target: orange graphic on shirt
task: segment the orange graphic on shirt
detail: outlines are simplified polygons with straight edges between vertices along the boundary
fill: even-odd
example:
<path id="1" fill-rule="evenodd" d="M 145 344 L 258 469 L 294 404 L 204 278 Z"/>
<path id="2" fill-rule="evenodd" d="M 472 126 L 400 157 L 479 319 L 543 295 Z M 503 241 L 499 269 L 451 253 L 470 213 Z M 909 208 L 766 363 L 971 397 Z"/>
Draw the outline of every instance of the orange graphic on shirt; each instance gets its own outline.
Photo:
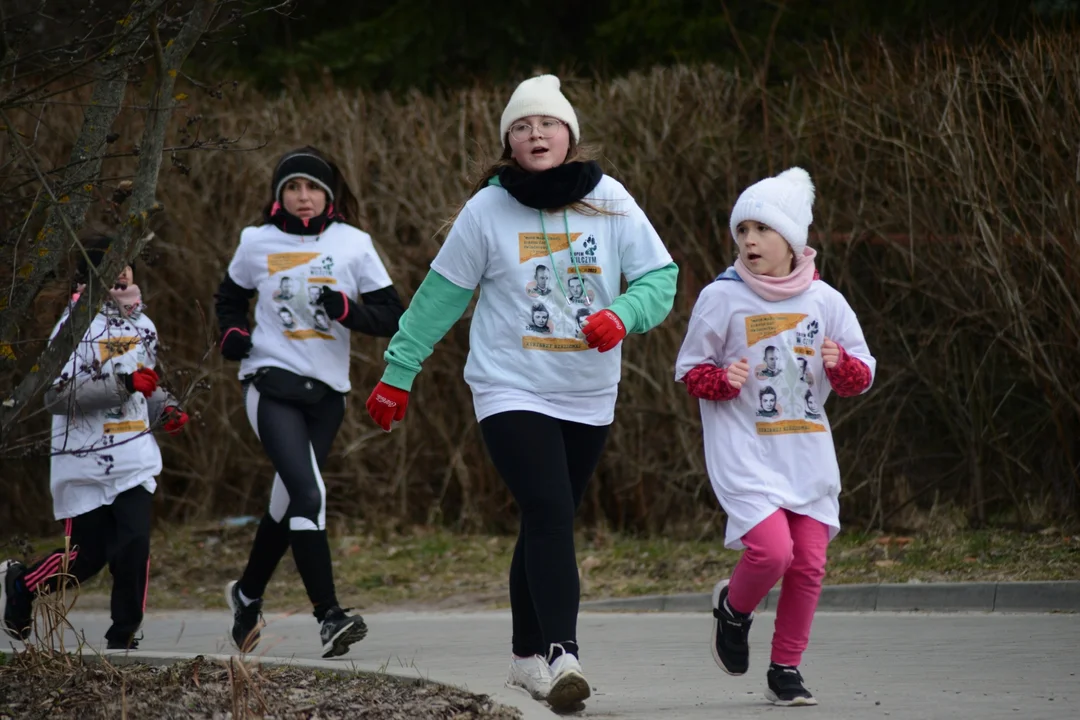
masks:
<path id="1" fill-rule="evenodd" d="M 815 423 L 803 420 L 787 420 L 772 423 L 764 422 L 755 422 L 757 434 L 764 435 L 801 434 L 806 433 L 826 432 L 826 428 L 823 424 Z"/>
<path id="2" fill-rule="evenodd" d="M 148 429 L 145 421 L 141 420 L 129 421 L 114 423 L 104 423 L 103 434 L 110 435 L 133 432 L 142 432 Z"/>
<path id="3" fill-rule="evenodd" d="M 573 277 L 577 277 L 577 269 L 583 274 L 594 274 L 598 275 L 602 274 L 602 269 L 596 265 L 578 265 L 580 266 L 567 268 L 567 275 Z"/>
<path id="4" fill-rule="evenodd" d="M 271 254 L 267 256 L 267 268 L 270 275 L 297 267 L 308 263 L 312 260 L 320 256 L 320 253 L 314 252 L 288 252 Z"/>
<path id="5" fill-rule="evenodd" d="M 100 360 L 103 363 L 112 358 L 122 356 L 128 353 L 138 345 L 140 341 L 139 336 L 121 336 L 119 337 L 112 337 L 97 341 Z"/>
<path id="6" fill-rule="evenodd" d="M 548 338 L 536 336 L 525 336 L 522 340 L 522 349 L 558 352 L 570 352 L 588 350 L 589 346 L 585 341 L 568 338 Z"/>
<path id="7" fill-rule="evenodd" d="M 748 347 L 752 347 L 758 342 L 796 328 L 800 322 L 806 318 L 808 314 L 790 313 L 774 314 L 748 316 L 745 320 Z"/>
<path id="8" fill-rule="evenodd" d="M 550 243 L 550 252 L 553 253 L 568 249 L 570 244 L 565 233 L 548 233 L 546 243 L 544 233 L 519 233 L 519 250 L 520 264 L 533 259 L 549 256 L 548 243 Z M 582 233 L 571 233 L 571 241 L 577 240 Z"/>
<path id="9" fill-rule="evenodd" d="M 284 331 L 284 335 L 291 340 L 308 340 L 312 339 L 331 340 L 336 339 L 333 335 L 315 330 L 309 329 L 301 330 L 288 330 Z"/>

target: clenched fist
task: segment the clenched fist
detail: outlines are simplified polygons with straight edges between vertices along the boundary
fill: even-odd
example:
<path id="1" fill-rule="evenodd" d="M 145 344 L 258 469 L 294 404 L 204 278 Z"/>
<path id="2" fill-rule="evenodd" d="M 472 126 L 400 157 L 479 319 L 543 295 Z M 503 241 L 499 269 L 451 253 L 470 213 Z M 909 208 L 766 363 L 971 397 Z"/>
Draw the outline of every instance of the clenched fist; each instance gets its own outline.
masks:
<path id="1" fill-rule="evenodd" d="M 741 358 L 740 360 L 729 365 L 726 369 L 727 383 L 736 389 L 740 389 L 749 378 L 750 368 L 747 358 Z"/>
<path id="2" fill-rule="evenodd" d="M 824 337 L 822 347 L 821 354 L 825 369 L 834 369 L 840 361 L 841 355 L 840 347 L 833 341 L 827 337 Z"/>

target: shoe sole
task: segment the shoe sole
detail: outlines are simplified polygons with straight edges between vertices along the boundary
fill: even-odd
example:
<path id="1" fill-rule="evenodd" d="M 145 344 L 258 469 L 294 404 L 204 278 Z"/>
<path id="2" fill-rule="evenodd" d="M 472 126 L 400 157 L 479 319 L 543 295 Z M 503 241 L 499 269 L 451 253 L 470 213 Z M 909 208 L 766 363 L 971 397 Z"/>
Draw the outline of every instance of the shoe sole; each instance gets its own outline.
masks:
<path id="1" fill-rule="evenodd" d="M 790 701 L 782 700 L 770 689 L 766 689 L 765 696 L 768 701 L 774 705 L 787 707 L 804 706 L 814 706 L 818 705 L 818 701 L 812 697 L 808 698 L 800 697 Z"/>
<path id="2" fill-rule="evenodd" d="M 29 631 L 25 636 L 17 630 L 9 625 L 5 616 L 8 602 L 7 584 L 8 574 L 14 566 L 19 565 L 18 561 L 12 560 L 7 560 L 0 564 L 0 626 L 2 626 L 6 634 L 16 640 L 25 642 L 29 637 Z"/>
<path id="3" fill-rule="evenodd" d="M 583 676 L 575 671 L 568 671 L 552 682 L 547 698 L 548 704 L 554 712 L 566 712 L 579 710 L 582 702 L 591 695 L 591 690 L 587 681 Z"/>
<path id="4" fill-rule="evenodd" d="M 711 653 L 716 665 L 729 675 L 734 676 L 740 676 L 745 675 L 746 670 L 739 672 L 733 671 L 726 666 L 722 660 L 717 649 L 717 641 L 720 630 L 719 621 L 714 614 L 712 632 L 710 640 Z M 719 609 L 719 600 L 722 590 L 729 585 L 731 579 L 726 579 L 718 582 L 714 587 L 712 598 L 712 606 L 715 611 Z"/>
<path id="5" fill-rule="evenodd" d="M 354 621 L 341 628 L 322 648 L 322 658 L 331 658 L 346 654 L 352 644 L 359 642 L 366 637 L 368 630 L 363 621 Z"/>
<path id="6" fill-rule="evenodd" d="M 242 647 L 236 642 L 231 626 L 228 631 L 228 635 L 234 646 L 242 653 L 249 653 L 256 649 L 261 639 L 261 631 L 253 636 L 249 632 L 248 641 L 249 648 Z M 236 607 L 233 598 L 233 588 L 239 581 L 230 581 L 226 586 L 225 592 L 227 603 L 233 614 L 233 623 L 235 624 Z M 256 631 L 262 630 L 257 627 Z"/>

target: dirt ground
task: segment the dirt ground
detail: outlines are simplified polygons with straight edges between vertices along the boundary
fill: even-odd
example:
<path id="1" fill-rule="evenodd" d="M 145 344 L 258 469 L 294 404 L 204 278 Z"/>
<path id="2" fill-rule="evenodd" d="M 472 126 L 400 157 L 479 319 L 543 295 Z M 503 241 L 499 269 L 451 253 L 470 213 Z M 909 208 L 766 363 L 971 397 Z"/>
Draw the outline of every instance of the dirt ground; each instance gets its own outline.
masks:
<path id="1" fill-rule="evenodd" d="M 83 662 L 74 657 L 31 652 L 0 657 L 0 720 L 110 720 L 124 718 L 174 720 L 238 720 L 245 718 L 324 720 L 521 720 L 520 711 L 495 703 L 489 697 L 422 681 L 404 681 L 389 676 L 364 673 L 346 675 L 314 670 L 243 665 L 235 657 L 230 665 L 202 658 L 159 667 L 134 664 L 114 666 L 106 662 Z"/>

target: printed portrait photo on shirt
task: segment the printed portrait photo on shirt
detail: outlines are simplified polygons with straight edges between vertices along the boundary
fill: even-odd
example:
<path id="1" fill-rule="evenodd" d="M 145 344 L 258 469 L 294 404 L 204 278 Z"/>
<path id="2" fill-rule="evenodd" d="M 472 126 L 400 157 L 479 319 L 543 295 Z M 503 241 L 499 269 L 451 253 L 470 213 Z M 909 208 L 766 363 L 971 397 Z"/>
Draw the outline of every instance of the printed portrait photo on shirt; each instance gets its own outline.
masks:
<path id="1" fill-rule="evenodd" d="M 578 338 L 584 338 L 585 336 L 583 329 L 586 320 L 592 312 L 587 308 L 578 308 L 574 314 L 574 318 L 576 325 L 576 334 Z"/>
<path id="2" fill-rule="evenodd" d="M 330 322 L 327 313 L 321 308 L 319 308 L 314 311 L 313 318 L 313 324 L 315 329 L 326 331 L 330 330 Z"/>
<path id="3" fill-rule="evenodd" d="M 283 306 L 277 308 L 277 313 L 284 327 L 288 329 L 293 329 L 295 326 L 295 319 L 293 313 L 289 308 Z"/>
<path id="4" fill-rule="evenodd" d="M 812 387 L 814 383 L 814 377 L 812 372 L 809 367 L 809 360 L 804 357 L 798 357 L 797 361 L 799 368 L 799 381 L 807 385 Z"/>
<path id="5" fill-rule="evenodd" d="M 777 392 L 772 386 L 766 386 L 759 391 L 759 408 L 756 414 L 760 417 L 777 417 L 781 414 L 782 410 L 778 402 L 778 397 Z"/>
<path id="6" fill-rule="evenodd" d="M 551 269 L 543 263 L 536 267 L 532 280 L 527 283 L 526 290 L 527 294 L 531 297 L 547 297 L 551 292 Z"/>
<path id="7" fill-rule="evenodd" d="M 568 299 L 571 304 L 580 305 L 590 305 L 593 299 L 593 291 L 589 289 L 585 279 L 574 274 L 568 280 Z"/>
<path id="8" fill-rule="evenodd" d="M 321 287 L 316 285 L 309 285 L 307 289 L 308 296 L 309 300 L 309 304 L 313 305 L 317 305 L 317 300 L 321 293 Z"/>
<path id="9" fill-rule="evenodd" d="M 755 369 L 755 374 L 758 379 L 775 378 L 781 375 L 783 369 L 780 363 L 779 350 L 776 346 L 771 345 L 765 348 L 763 355 L 763 363 L 759 365 Z"/>
<path id="10" fill-rule="evenodd" d="M 292 299 L 294 295 L 294 280 L 289 276 L 283 276 L 279 282 L 279 288 L 273 292 L 273 299 L 276 301 L 287 301 Z"/>
<path id="11" fill-rule="evenodd" d="M 805 404 L 805 417 L 809 420 L 820 420 L 822 416 L 819 408 L 813 395 L 812 391 L 808 389 L 805 394 L 804 398 Z"/>
<path id="12" fill-rule="evenodd" d="M 530 321 L 526 328 L 527 331 L 545 334 L 550 334 L 552 330 L 550 318 L 550 313 L 547 307 L 541 302 L 536 302 L 531 306 L 530 313 Z"/>

